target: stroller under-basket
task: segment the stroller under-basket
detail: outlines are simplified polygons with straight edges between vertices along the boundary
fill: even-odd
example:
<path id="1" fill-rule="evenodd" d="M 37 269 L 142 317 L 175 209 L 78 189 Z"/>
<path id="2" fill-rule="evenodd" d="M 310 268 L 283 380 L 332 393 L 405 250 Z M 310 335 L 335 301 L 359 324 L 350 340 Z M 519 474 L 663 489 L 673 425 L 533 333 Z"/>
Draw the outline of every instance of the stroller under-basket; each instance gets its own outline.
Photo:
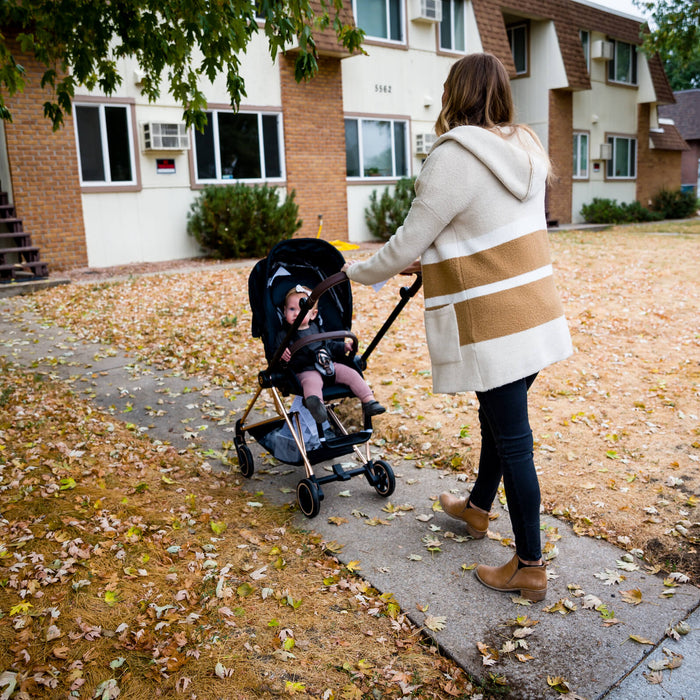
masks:
<path id="1" fill-rule="evenodd" d="M 357 339 L 350 331 L 352 319 L 352 296 L 349 279 L 341 269 L 345 261 L 341 253 L 330 244 L 320 239 L 299 238 L 284 241 L 276 245 L 267 257 L 256 264 L 249 277 L 249 298 L 252 310 L 252 336 L 262 338 L 268 366 L 258 374 L 259 386 L 241 418 L 236 423 L 234 443 L 242 476 L 249 478 L 254 474 L 254 461 L 245 439 L 247 433 L 279 460 L 287 464 L 304 465 L 306 476 L 298 482 L 296 492 L 299 508 L 310 519 L 318 514 L 323 497 L 322 484 L 334 481 L 345 481 L 357 475 L 364 475 L 380 496 L 389 497 L 395 489 L 395 477 L 389 462 L 371 459 L 368 441 L 372 434 L 372 418 L 363 414 L 362 429 L 350 433 L 341 423 L 333 402 L 354 395 L 346 385 L 338 383 L 323 387 L 323 398 L 328 414 L 328 422 L 317 425 L 301 401 L 302 390 L 297 377 L 281 359 L 282 353 L 312 306 L 317 303 L 321 334 L 308 336 L 290 349 L 295 353 L 299 346 L 327 339 L 351 338 L 356 351 Z M 398 303 L 361 356 L 354 354 L 348 357 L 348 364 L 362 374 L 367 365 L 367 359 L 403 308 L 421 287 L 422 278 L 418 273 L 411 286 L 402 288 Z M 298 283 L 312 290 L 283 342 L 278 343 L 278 335 L 283 327 L 282 308 L 287 291 Z M 334 463 L 330 475 L 315 476 L 312 465 L 354 452 L 363 463 L 361 467 L 346 470 L 341 463 Z M 270 393 L 275 411 L 274 417 L 255 418 L 253 410 L 264 390 Z M 285 408 L 282 396 L 296 395 L 291 409 Z M 365 443 L 364 453 L 358 447 Z"/>

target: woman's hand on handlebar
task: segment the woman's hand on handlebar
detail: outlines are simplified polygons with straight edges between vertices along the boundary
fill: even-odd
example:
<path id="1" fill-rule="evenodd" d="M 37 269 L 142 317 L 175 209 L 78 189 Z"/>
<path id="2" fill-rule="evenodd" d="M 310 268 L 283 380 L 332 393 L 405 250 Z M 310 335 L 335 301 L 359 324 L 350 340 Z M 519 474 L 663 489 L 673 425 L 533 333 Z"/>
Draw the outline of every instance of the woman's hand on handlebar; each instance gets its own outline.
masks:
<path id="1" fill-rule="evenodd" d="M 421 272 L 421 265 L 420 260 L 416 260 L 399 273 L 399 274 L 403 275 L 407 275 L 416 274 Z"/>

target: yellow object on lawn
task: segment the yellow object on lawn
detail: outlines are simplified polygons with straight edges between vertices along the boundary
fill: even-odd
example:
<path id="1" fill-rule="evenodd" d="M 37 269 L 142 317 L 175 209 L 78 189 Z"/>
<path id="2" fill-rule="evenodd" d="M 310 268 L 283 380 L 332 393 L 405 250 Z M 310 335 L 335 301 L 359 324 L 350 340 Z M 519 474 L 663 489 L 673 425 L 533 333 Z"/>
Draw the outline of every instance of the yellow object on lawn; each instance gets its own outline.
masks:
<path id="1" fill-rule="evenodd" d="M 348 241 L 335 240 L 328 242 L 340 251 L 355 250 L 359 248 L 359 245 L 348 242 Z M 319 226 L 316 238 L 320 238 L 323 225 L 323 214 L 318 214 L 319 222 Z"/>

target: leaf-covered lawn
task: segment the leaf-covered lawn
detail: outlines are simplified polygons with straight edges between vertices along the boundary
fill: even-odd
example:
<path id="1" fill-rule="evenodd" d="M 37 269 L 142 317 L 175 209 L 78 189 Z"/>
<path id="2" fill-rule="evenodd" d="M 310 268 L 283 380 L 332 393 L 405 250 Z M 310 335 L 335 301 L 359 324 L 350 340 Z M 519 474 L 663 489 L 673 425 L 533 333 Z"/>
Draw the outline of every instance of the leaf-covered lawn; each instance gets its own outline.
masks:
<path id="1" fill-rule="evenodd" d="M 219 479 L 196 452 L 178 453 L 174 448 L 139 436 L 137 431 L 90 406 L 65 385 L 0 361 L 0 697 L 21 700 L 40 698 L 235 698 L 243 700 L 274 697 L 363 698 L 375 687 L 386 697 L 469 697 L 474 689 L 462 671 L 435 651 L 405 617 L 389 593 L 379 594 L 334 558 L 317 537 L 288 527 L 289 512 L 263 504 L 228 480 Z"/>
<path id="2" fill-rule="evenodd" d="M 20 668 L 26 685 L 86 683 L 90 690 L 113 679 L 128 697 L 181 690 L 217 698 L 227 676 L 234 673 L 241 698 L 292 693 L 323 697 L 357 697 L 375 685 L 390 696 L 413 684 L 424 697 L 471 692 L 466 680 L 439 657 L 416 644 L 417 637 L 388 599 L 379 598 L 348 570 L 323 553 L 320 543 L 287 527 L 287 512 L 251 505 L 250 497 L 224 485 L 196 458 L 150 442 L 42 379 L 4 368 L 0 394 L 0 456 L 6 464 L 0 491 L 6 519 L 0 590 L 2 668 Z M 700 223 L 672 225 L 685 235 L 659 235 L 640 228 L 554 234 L 551 238 L 557 276 L 576 350 L 575 356 L 542 372 L 532 389 L 532 421 L 545 510 L 568 519 L 579 534 L 605 537 L 666 570 L 687 573 L 696 583 L 699 575 L 697 501 L 700 494 L 700 329 Z M 68 326 L 77 337 L 109 343 L 130 353 L 139 363 L 197 375 L 234 393 L 251 391 L 265 362 L 260 341 L 251 338 L 247 280 L 252 264 L 228 269 L 200 266 L 195 272 L 137 277 L 55 288 L 26 300 L 26 306 L 51 322 Z M 410 302 L 372 357 L 366 375 L 388 412 L 374 423 L 385 449 L 429 467 L 452 469 L 472 479 L 478 458 L 478 424 L 474 395 L 436 396 L 431 393 L 430 367 L 422 326 L 422 298 Z M 404 279 L 395 279 L 378 292 L 354 285 L 354 330 L 366 346 L 395 303 Z M 230 526 L 230 512 L 241 512 L 241 526 Z M 625 591 L 627 603 L 636 604 L 637 592 Z M 434 617 L 428 626 L 438 630 L 442 620 Z M 91 653 L 99 654 L 100 664 L 90 665 Z"/>
<path id="3" fill-rule="evenodd" d="M 664 223 L 659 235 L 652 226 L 621 227 L 605 232 L 570 232 L 551 235 L 556 272 L 576 350 L 574 357 L 543 371 L 532 389 L 532 420 L 545 509 L 571 520 L 578 532 L 605 537 L 629 549 L 641 549 L 651 562 L 700 575 L 696 505 L 699 494 L 700 425 L 698 395 L 700 360 L 698 314 L 700 310 L 700 222 Z M 140 362 L 204 376 L 237 392 L 251 390 L 264 363 L 261 341 L 251 338 L 247 281 L 250 265 L 237 268 L 135 278 L 92 285 L 70 285 L 33 297 L 32 306 L 48 320 L 70 326 L 78 336 L 111 343 L 136 355 Z M 473 472 L 478 456 L 478 425 L 474 395 L 434 396 L 431 392 L 430 368 L 422 326 L 422 298 L 412 300 L 371 357 L 367 377 L 389 412 L 376 422 L 378 436 L 387 441 L 386 448 L 435 466 Z M 407 278 L 395 278 L 379 292 L 353 284 L 355 316 L 353 330 L 367 344 L 398 299 L 398 290 Z"/>

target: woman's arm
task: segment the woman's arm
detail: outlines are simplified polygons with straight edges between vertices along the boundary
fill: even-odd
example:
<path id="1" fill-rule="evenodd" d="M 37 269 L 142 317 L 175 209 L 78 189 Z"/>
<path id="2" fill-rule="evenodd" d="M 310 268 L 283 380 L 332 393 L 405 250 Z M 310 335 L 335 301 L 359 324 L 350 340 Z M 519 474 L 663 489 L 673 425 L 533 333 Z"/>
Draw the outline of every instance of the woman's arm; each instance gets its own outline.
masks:
<path id="1" fill-rule="evenodd" d="M 469 157 L 464 149 L 456 143 L 447 141 L 430 154 L 416 182 L 416 197 L 403 224 L 382 248 L 369 259 L 348 265 L 343 269 L 351 280 L 368 285 L 383 281 L 413 266 L 455 216 L 465 208 L 470 195 L 465 183 L 466 176 L 465 169 Z"/>

